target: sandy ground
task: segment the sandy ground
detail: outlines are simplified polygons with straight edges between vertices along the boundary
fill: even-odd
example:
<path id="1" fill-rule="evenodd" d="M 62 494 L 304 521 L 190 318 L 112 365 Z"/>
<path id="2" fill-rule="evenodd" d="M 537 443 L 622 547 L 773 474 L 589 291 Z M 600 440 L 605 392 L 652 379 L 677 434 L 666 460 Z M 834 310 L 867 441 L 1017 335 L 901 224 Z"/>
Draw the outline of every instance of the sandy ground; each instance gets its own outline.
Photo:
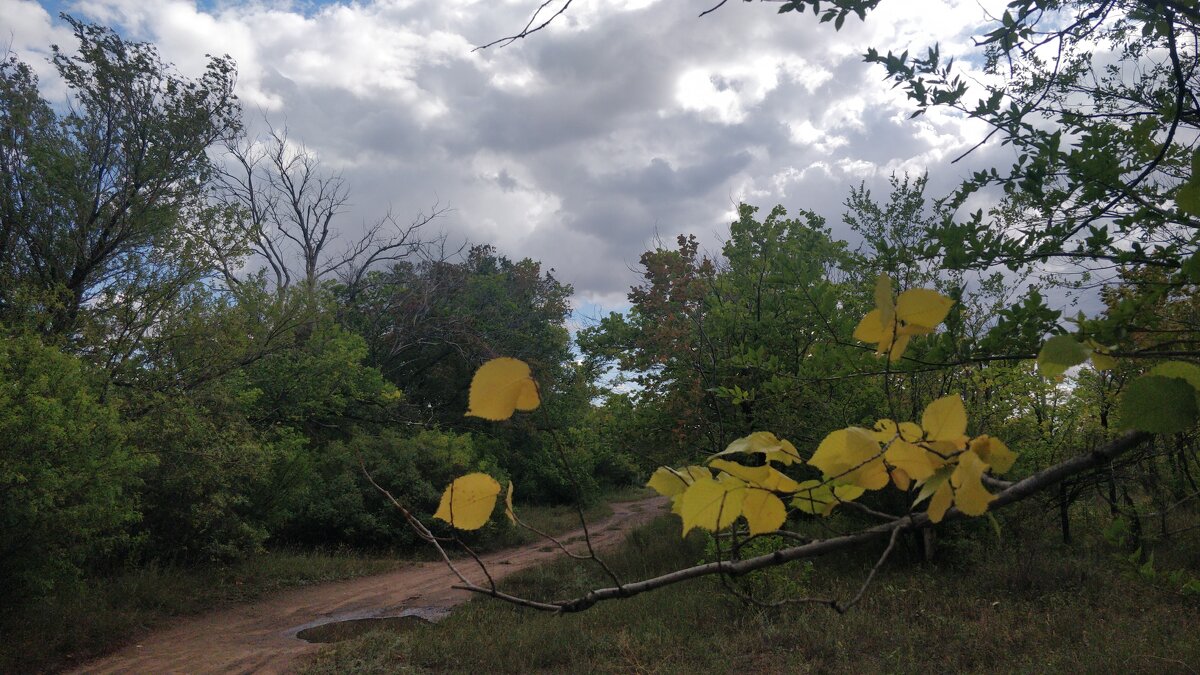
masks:
<path id="1" fill-rule="evenodd" d="M 253 603 L 182 619 L 110 655 L 87 663 L 73 673 L 285 673 L 322 647 L 296 638 L 299 631 L 331 622 L 365 618 L 415 616 L 435 620 L 446 616 L 452 607 L 469 599 L 470 593 L 450 588 L 456 579 L 442 563 L 418 563 L 386 574 L 289 590 Z M 589 526 L 594 543 L 602 548 L 620 541 L 634 527 L 649 521 L 665 507 L 666 500 L 660 497 L 614 504 L 612 516 Z M 493 576 L 498 579 L 562 554 L 539 542 L 483 556 Z M 483 583 L 479 570 L 464 563 L 458 566 L 471 578 Z M 582 531 L 564 534 L 559 540 L 570 541 L 581 536 Z M 577 540 L 570 548 L 581 548 L 582 542 Z"/>

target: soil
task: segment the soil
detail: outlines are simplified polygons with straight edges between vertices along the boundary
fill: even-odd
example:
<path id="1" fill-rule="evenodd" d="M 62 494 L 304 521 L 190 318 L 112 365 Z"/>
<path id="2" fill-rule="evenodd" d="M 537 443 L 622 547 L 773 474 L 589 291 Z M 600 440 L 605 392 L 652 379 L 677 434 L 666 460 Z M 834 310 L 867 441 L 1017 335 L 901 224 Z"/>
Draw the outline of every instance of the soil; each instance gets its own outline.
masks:
<path id="1" fill-rule="evenodd" d="M 304 630 L 306 638 L 329 632 L 314 629 L 337 622 L 406 617 L 436 621 L 448 615 L 453 607 L 472 597 L 470 592 L 450 588 L 457 580 L 443 563 L 416 563 L 385 574 L 294 589 L 251 603 L 182 619 L 110 655 L 87 663 L 73 673 L 282 673 L 296 667 L 322 645 L 296 636 Z M 605 547 L 621 541 L 629 531 L 659 515 L 667 501 L 656 497 L 637 501 L 613 503 L 613 515 L 589 526 L 594 546 Z M 561 555 L 558 550 L 539 542 L 481 556 L 496 580 Z M 572 549 L 581 547 L 582 530 L 559 536 Z M 481 577 L 477 567 L 458 565 L 470 578 Z"/>

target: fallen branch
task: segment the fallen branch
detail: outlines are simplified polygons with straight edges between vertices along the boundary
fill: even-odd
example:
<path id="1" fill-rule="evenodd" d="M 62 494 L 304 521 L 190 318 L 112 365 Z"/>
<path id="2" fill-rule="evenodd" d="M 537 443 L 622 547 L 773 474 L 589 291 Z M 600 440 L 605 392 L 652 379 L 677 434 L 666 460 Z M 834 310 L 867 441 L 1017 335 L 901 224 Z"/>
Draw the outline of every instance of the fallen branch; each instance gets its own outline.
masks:
<path id="1" fill-rule="evenodd" d="M 520 599 L 469 583 L 454 587 L 467 590 L 538 609 L 563 613 L 583 611 L 602 601 L 629 597 L 688 580 L 714 574 L 736 576 L 793 561 L 817 557 L 856 546 L 881 537 L 894 537 L 896 530 L 928 527 L 931 523 L 926 513 L 915 513 L 856 533 L 817 541 L 798 546 L 781 549 L 768 554 L 736 561 L 725 560 L 694 566 L 649 579 L 613 587 L 596 589 L 574 599 L 549 603 Z M 1106 464 L 1116 457 L 1148 441 L 1153 435 L 1143 432 L 1129 432 L 1101 447 L 1048 468 L 1011 485 L 996 495 L 990 506 L 991 512 L 1020 501 L 1067 478 Z M 952 508 L 945 514 L 944 521 L 965 517 L 957 508 Z M 876 567 L 854 600 L 859 599 L 881 562 Z"/>

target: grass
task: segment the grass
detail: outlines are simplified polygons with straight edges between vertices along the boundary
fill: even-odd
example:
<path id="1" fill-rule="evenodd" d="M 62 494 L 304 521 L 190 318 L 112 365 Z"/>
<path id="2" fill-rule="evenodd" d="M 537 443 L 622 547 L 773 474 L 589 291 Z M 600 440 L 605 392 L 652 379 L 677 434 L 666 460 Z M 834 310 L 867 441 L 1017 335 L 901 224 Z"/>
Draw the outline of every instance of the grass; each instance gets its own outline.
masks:
<path id="1" fill-rule="evenodd" d="M 728 595 L 713 578 L 695 580 L 630 599 L 604 603 L 580 614 L 553 617 L 485 599 L 473 600 L 440 624 L 423 626 L 402 634 L 374 633 L 328 648 L 308 668 L 307 673 L 536 672 L 686 673 L 744 670 L 767 672 L 1062 672 L 1187 673 L 1200 669 L 1199 599 L 1182 595 L 1160 579 L 1144 579 L 1098 536 L 1104 518 L 1082 514 L 1074 524 L 1078 543 L 1069 546 L 1057 541 L 1054 521 L 1030 507 L 1004 517 L 1004 537 L 1000 542 L 985 521 L 958 526 L 959 538 L 944 537 L 935 563 L 920 562 L 915 542 L 903 542 L 857 607 L 842 616 L 825 607 L 792 605 L 775 611 L 747 606 Z M 625 578 L 641 578 L 694 562 L 702 556 L 703 541 L 678 539 L 678 521 L 668 516 L 634 533 L 622 548 L 609 556 Z M 807 588 L 812 595 L 846 598 L 855 593 L 883 544 L 876 548 L 820 558 L 810 568 L 792 563 L 790 571 L 777 570 L 772 584 Z M 604 581 L 594 570 L 558 563 L 513 576 L 503 585 L 516 592 L 544 598 L 559 597 Z M 1200 544 L 1193 535 L 1156 548 L 1160 569 L 1186 569 L 1200 577 Z"/>
<path id="2" fill-rule="evenodd" d="M 252 600 L 278 590 L 387 572 L 411 561 L 429 558 L 429 552 L 421 550 L 404 554 L 404 559 L 373 554 L 271 551 L 230 565 L 201 567 L 153 566 L 102 578 L 95 578 L 28 606 L 0 608 L 0 673 L 55 671 L 111 651 L 171 619 Z M 520 510 L 521 516 L 543 531 L 560 534 L 578 526 L 578 514 L 573 507 L 527 507 Z M 536 541 L 537 536 L 506 524 L 487 533 L 476 548 L 482 553 Z M 590 522 L 609 516 L 613 510 L 605 502 L 584 509 Z M 646 495 L 632 490 L 611 495 L 612 502 L 635 499 Z"/>
<path id="3" fill-rule="evenodd" d="M 341 553 L 283 552 L 276 551 L 226 566 L 191 567 L 153 566 L 104 578 L 90 579 L 30 605 L 9 608 L 0 615 L 0 672 L 30 672 L 58 670 L 111 650 L 171 618 L 251 600 L 275 590 L 386 572 L 403 564 L 396 560 Z"/>

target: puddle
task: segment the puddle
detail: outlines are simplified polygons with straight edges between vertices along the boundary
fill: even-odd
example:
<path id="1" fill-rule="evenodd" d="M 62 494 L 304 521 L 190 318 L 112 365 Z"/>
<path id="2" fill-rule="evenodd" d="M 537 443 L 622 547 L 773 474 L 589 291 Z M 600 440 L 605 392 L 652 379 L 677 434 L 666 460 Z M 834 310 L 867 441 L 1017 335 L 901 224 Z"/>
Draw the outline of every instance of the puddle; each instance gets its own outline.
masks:
<path id="1" fill-rule="evenodd" d="M 295 636 L 300 639 L 312 643 L 331 643 L 351 639 L 375 631 L 382 631 L 400 633 L 428 623 L 426 619 L 413 615 L 407 616 L 371 618 L 366 618 L 332 622 L 301 630 Z"/>
<path id="2" fill-rule="evenodd" d="M 435 606 L 406 608 L 400 611 L 374 610 L 347 612 L 322 618 L 289 630 L 284 634 L 311 643 L 327 643 L 343 641 L 371 632 L 378 631 L 401 633 L 428 623 L 435 623 L 447 617 L 450 613 L 449 608 Z"/>

